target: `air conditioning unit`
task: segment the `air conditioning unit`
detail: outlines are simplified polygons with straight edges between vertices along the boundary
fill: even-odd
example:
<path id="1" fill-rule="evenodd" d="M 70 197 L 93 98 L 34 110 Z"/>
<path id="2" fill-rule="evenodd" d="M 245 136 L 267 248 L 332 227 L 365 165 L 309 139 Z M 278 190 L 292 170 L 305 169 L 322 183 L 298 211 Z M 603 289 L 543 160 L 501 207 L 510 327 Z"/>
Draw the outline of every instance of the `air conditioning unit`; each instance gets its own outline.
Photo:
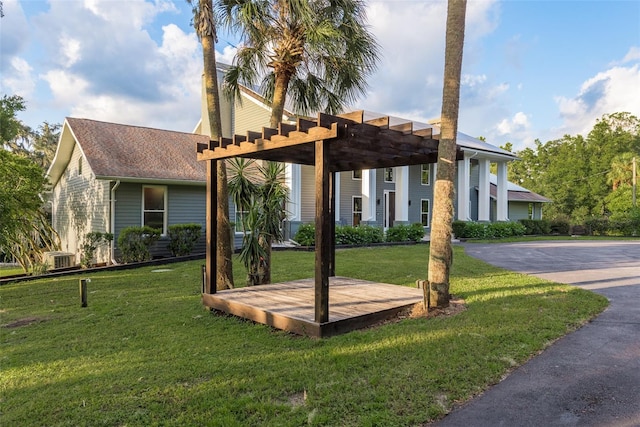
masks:
<path id="1" fill-rule="evenodd" d="M 45 252 L 43 255 L 43 263 L 45 263 L 52 269 L 66 268 L 75 266 L 75 255 L 71 253 L 58 251 L 53 251 L 51 252 Z"/>

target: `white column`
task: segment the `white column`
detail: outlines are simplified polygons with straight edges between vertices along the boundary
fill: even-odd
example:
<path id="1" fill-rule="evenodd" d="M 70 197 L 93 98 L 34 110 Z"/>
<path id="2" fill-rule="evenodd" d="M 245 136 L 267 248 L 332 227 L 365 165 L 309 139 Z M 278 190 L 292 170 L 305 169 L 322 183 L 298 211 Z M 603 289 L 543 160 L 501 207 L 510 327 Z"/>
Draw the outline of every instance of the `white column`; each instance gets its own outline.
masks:
<path id="1" fill-rule="evenodd" d="M 376 171 L 374 168 L 369 170 L 362 170 L 362 176 L 361 189 L 363 206 L 362 219 L 364 221 L 369 221 L 376 222 Z"/>
<path id="2" fill-rule="evenodd" d="M 465 152 L 463 160 L 458 161 L 457 168 L 457 219 L 461 221 L 470 221 L 470 214 L 469 216 L 470 209 L 470 159 Z"/>
<path id="3" fill-rule="evenodd" d="M 497 208 L 496 217 L 497 221 L 508 221 L 508 192 L 507 169 L 507 163 L 503 161 L 497 163 L 497 192 L 496 196 L 497 202 Z"/>
<path id="4" fill-rule="evenodd" d="M 490 161 L 487 159 L 479 159 L 479 180 L 478 203 L 478 221 L 490 221 L 490 181 L 489 177 L 490 171 Z"/>
<path id="5" fill-rule="evenodd" d="M 395 218 L 396 222 L 407 223 L 408 221 L 408 212 L 409 190 L 409 166 L 403 166 L 401 167 L 396 167 L 394 171 L 395 179 L 395 187 L 396 191 L 395 198 L 396 202 L 395 211 Z"/>
<path id="6" fill-rule="evenodd" d="M 287 205 L 287 217 L 289 221 L 301 221 L 301 166 L 298 164 L 285 163 L 285 184 L 289 189 L 289 199 Z"/>
<path id="7" fill-rule="evenodd" d="M 335 210 L 334 214 L 335 218 L 334 217 L 335 222 L 339 223 L 340 219 L 340 179 L 342 172 L 336 172 L 335 175 Z"/>

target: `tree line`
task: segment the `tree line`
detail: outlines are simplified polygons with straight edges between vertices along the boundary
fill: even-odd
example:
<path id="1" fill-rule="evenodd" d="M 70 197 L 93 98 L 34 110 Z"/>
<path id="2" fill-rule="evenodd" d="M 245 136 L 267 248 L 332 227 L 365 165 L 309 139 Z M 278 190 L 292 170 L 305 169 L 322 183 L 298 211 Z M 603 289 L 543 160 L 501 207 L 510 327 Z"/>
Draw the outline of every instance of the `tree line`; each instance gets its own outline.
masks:
<path id="1" fill-rule="evenodd" d="M 565 135 L 561 138 L 543 143 L 536 139 L 535 146 L 514 152 L 521 160 L 509 163 L 508 172 L 509 180 L 553 200 L 545 209 L 545 218 L 566 220 L 575 225 L 582 224 L 593 218 L 604 218 L 621 219 L 638 215 L 638 209 L 632 206 L 632 174 L 634 158 L 640 163 L 640 119 L 628 112 L 617 112 L 601 116 L 586 137 L 579 135 Z M 512 144 L 508 143 L 503 148 L 512 151 Z"/>

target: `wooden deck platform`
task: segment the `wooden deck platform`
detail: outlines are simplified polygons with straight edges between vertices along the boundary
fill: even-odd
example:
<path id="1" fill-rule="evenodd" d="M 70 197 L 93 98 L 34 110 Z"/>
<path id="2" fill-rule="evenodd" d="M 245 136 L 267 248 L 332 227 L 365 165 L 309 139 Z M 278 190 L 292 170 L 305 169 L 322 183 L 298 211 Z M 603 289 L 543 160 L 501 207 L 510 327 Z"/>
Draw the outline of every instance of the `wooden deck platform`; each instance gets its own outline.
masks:
<path id="1" fill-rule="evenodd" d="M 214 294 L 202 294 L 203 302 L 205 306 L 280 329 L 303 335 L 322 337 L 339 334 L 370 325 L 391 317 L 400 311 L 422 301 L 422 289 L 342 277 L 330 277 L 329 282 L 329 322 L 317 324 L 314 320 L 314 279 L 308 279 L 221 291 Z"/>

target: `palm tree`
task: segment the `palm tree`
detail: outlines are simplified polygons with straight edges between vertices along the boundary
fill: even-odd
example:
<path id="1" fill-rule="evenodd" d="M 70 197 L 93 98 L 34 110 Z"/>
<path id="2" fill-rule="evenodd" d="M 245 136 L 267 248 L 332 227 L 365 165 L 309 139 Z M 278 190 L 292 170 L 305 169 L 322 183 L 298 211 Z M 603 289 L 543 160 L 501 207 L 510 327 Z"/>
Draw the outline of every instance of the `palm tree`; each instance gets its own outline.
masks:
<path id="1" fill-rule="evenodd" d="M 240 33 L 242 42 L 232 65 L 225 75 L 224 87 L 227 95 L 239 98 L 240 85 L 255 87 L 260 83 L 265 97 L 272 107 L 270 126 L 276 129 L 281 121 L 288 96 L 294 111 L 299 114 L 308 114 L 322 111 L 332 114 L 338 113 L 364 93 L 367 87 L 366 79 L 375 70 L 378 54 L 378 46 L 373 36 L 367 31 L 364 2 L 356 0 L 217 0 L 217 11 L 221 21 L 231 30 Z M 271 240 L 277 237 L 273 228 L 261 242 L 266 255 L 263 276 L 264 283 L 270 283 L 270 266 Z M 274 205 L 273 218 L 267 222 L 280 226 L 283 210 Z"/>
<path id="2" fill-rule="evenodd" d="M 611 164 L 611 168 L 607 175 L 607 183 L 611 185 L 614 191 L 624 184 L 631 185 L 633 180 L 633 160 L 637 155 L 632 152 L 625 152 L 614 157 Z"/>
<path id="3" fill-rule="evenodd" d="M 230 94 L 238 94 L 240 85 L 256 86 L 260 81 L 266 99 L 271 103 L 272 111 L 270 127 L 276 128 L 281 121 L 288 96 L 295 113 L 306 114 L 322 111 L 332 114 L 338 113 L 364 93 L 367 87 L 366 79 L 375 70 L 379 48 L 373 36 L 367 31 L 364 2 L 359 0 L 219 0 L 217 10 L 223 23 L 232 30 L 241 33 L 242 42 L 233 64 L 225 76 L 225 90 Z"/>
<path id="4" fill-rule="evenodd" d="M 452 259 L 452 250 L 451 241 L 452 233 L 451 226 L 453 218 L 454 184 L 456 157 L 456 140 L 458 121 L 461 71 L 463 52 L 466 5 L 466 0 L 448 0 L 445 55 L 443 99 L 441 122 L 441 136 L 438 149 L 438 161 L 436 181 L 434 191 L 434 204 L 431 228 L 430 251 L 428 270 L 428 296 L 425 288 L 425 303 L 432 307 L 446 307 L 449 303 L 449 278 Z"/>
<path id="5" fill-rule="evenodd" d="M 203 47 L 204 73 L 205 87 L 210 127 L 210 135 L 213 140 L 217 140 L 222 134 L 215 53 L 215 43 L 217 39 L 212 0 L 199 0 L 196 6 L 192 0 L 186 0 L 193 6 L 194 18 L 194 27 Z M 219 162 L 217 169 L 217 204 L 216 257 L 217 261 L 216 284 L 217 289 L 224 289 L 233 288 L 232 252 L 231 245 L 231 232 L 228 214 L 229 209 L 228 200 L 226 162 Z M 207 167 L 209 172 L 211 167 L 211 161 L 207 161 Z M 215 232 L 207 227 L 207 233 Z M 208 245 L 207 251 L 211 250 Z"/>

